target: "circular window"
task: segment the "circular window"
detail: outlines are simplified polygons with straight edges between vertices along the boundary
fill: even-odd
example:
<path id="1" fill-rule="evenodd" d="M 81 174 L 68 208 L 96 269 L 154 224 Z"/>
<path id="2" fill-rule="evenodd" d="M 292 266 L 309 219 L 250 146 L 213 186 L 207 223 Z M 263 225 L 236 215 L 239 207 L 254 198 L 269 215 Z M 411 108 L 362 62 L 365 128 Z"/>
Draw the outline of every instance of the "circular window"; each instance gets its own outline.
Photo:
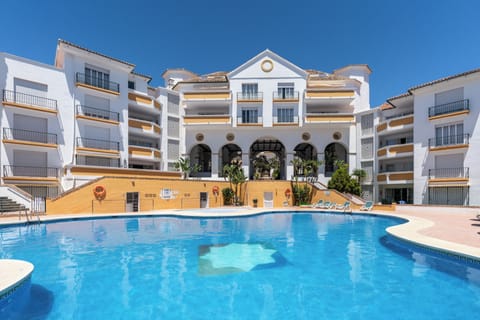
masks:
<path id="1" fill-rule="evenodd" d="M 236 138 L 235 137 L 233 133 L 228 133 L 226 136 L 227 141 L 232 141 Z"/>
<path id="2" fill-rule="evenodd" d="M 311 137 L 309 133 L 303 133 L 302 135 L 302 139 L 305 141 L 309 140 Z"/>
<path id="3" fill-rule="evenodd" d="M 336 140 L 340 140 L 342 138 L 342 134 L 339 132 L 335 132 L 333 135 L 333 139 Z"/>
<path id="4" fill-rule="evenodd" d="M 196 136 L 196 140 L 199 141 L 203 141 L 204 139 L 204 135 L 202 133 L 198 133 Z"/>
<path id="5" fill-rule="evenodd" d="M 273 70 L 273 62 L 271 60 L 267 59 L 261 63 L 261 67 L 262 71 L 267 72 L 269 72 Z"/>

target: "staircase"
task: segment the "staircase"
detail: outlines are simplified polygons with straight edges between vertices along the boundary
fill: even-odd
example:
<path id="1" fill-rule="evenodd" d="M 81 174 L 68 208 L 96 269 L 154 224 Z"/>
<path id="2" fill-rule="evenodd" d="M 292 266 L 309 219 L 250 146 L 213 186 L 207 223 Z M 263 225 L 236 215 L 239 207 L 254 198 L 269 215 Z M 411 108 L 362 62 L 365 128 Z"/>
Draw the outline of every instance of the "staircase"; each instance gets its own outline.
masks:
<path id="1" fill-rule="evenodd" d="M 25 206 L 14 201 L 7 197 L 1 195 L 0 200 L 0 214 L 2 214 L 8 212 L 22 212 L 28 210 Z"/>

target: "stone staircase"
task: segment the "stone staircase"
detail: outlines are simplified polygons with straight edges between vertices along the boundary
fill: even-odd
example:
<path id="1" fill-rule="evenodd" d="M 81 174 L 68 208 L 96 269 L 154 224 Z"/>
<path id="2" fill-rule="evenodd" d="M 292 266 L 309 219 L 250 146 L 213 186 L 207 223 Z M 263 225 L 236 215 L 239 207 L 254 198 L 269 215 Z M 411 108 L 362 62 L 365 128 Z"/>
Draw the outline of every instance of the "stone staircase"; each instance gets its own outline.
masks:
<path id="1" fill-rule="evenodd" d="M 13 212 L 22 212 L 28 210 L 25 206 L 18 203 L 5 196 L 1 196 L 0 199 L 0 213 Z"/>

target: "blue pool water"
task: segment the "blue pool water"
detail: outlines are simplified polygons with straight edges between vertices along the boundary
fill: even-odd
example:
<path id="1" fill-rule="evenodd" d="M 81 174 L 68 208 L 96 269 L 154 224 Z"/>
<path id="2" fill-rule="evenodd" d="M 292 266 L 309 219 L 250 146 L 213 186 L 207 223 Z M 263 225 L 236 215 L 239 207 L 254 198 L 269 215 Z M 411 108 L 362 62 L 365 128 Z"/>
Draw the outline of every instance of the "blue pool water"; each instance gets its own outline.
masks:
<path id="1" fill-rule="evenodd" d="M 402 222 L 398 220 L 369 216 L 316 213 L 277 213 L 240 218 L 216 219 L 198 219 L 155 217 L 82 220 L 16 227 L 0 228 L 0 258 L 25 259 L 35 264 L 31 285 L 30 299 L 20 312 L 0 315 L 2 319 L 274 319 L 475 319 L 480 313 L 480 267 L 474 263 L 467 264 L 409 250 L 386 237 L 385 228 Z"/>

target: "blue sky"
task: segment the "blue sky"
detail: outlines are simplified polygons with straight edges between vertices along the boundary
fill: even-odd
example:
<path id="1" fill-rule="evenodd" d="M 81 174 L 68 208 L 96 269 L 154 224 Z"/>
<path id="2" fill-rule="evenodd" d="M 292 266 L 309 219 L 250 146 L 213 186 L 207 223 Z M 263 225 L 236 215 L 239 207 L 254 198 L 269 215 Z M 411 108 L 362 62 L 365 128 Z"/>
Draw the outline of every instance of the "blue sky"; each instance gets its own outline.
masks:
<path id="1" fill-rule="evenodd" d="M 390 97 L 405 92 L 409 87 L 439 78 L 480 67 L 480 2 L 474 0 L 438 1 L 412 0 L 336 0 L 332 1 L 236 0 L 186 1 L 182 0 L 158 1 L 151 0 L 109 1 L 96 0 L 72 1 L 3 0 L 0 24 L 1 41 L 0 50 L 49 64 L 53 64 L 57 39 L 61 38 L 96 51 L 136 64 L 136 71 L 153 76 L 152 85 L 163 85 L 161 74 L 165 69 L 182 67 L 201 74 L 217 71 L 231 71 L 267 47 L 303 69 L 316 69 L 329 72 L 349 64 L 368 64 L 373 71 L 371 78 L 371 106 L 377 106 Z"/>

